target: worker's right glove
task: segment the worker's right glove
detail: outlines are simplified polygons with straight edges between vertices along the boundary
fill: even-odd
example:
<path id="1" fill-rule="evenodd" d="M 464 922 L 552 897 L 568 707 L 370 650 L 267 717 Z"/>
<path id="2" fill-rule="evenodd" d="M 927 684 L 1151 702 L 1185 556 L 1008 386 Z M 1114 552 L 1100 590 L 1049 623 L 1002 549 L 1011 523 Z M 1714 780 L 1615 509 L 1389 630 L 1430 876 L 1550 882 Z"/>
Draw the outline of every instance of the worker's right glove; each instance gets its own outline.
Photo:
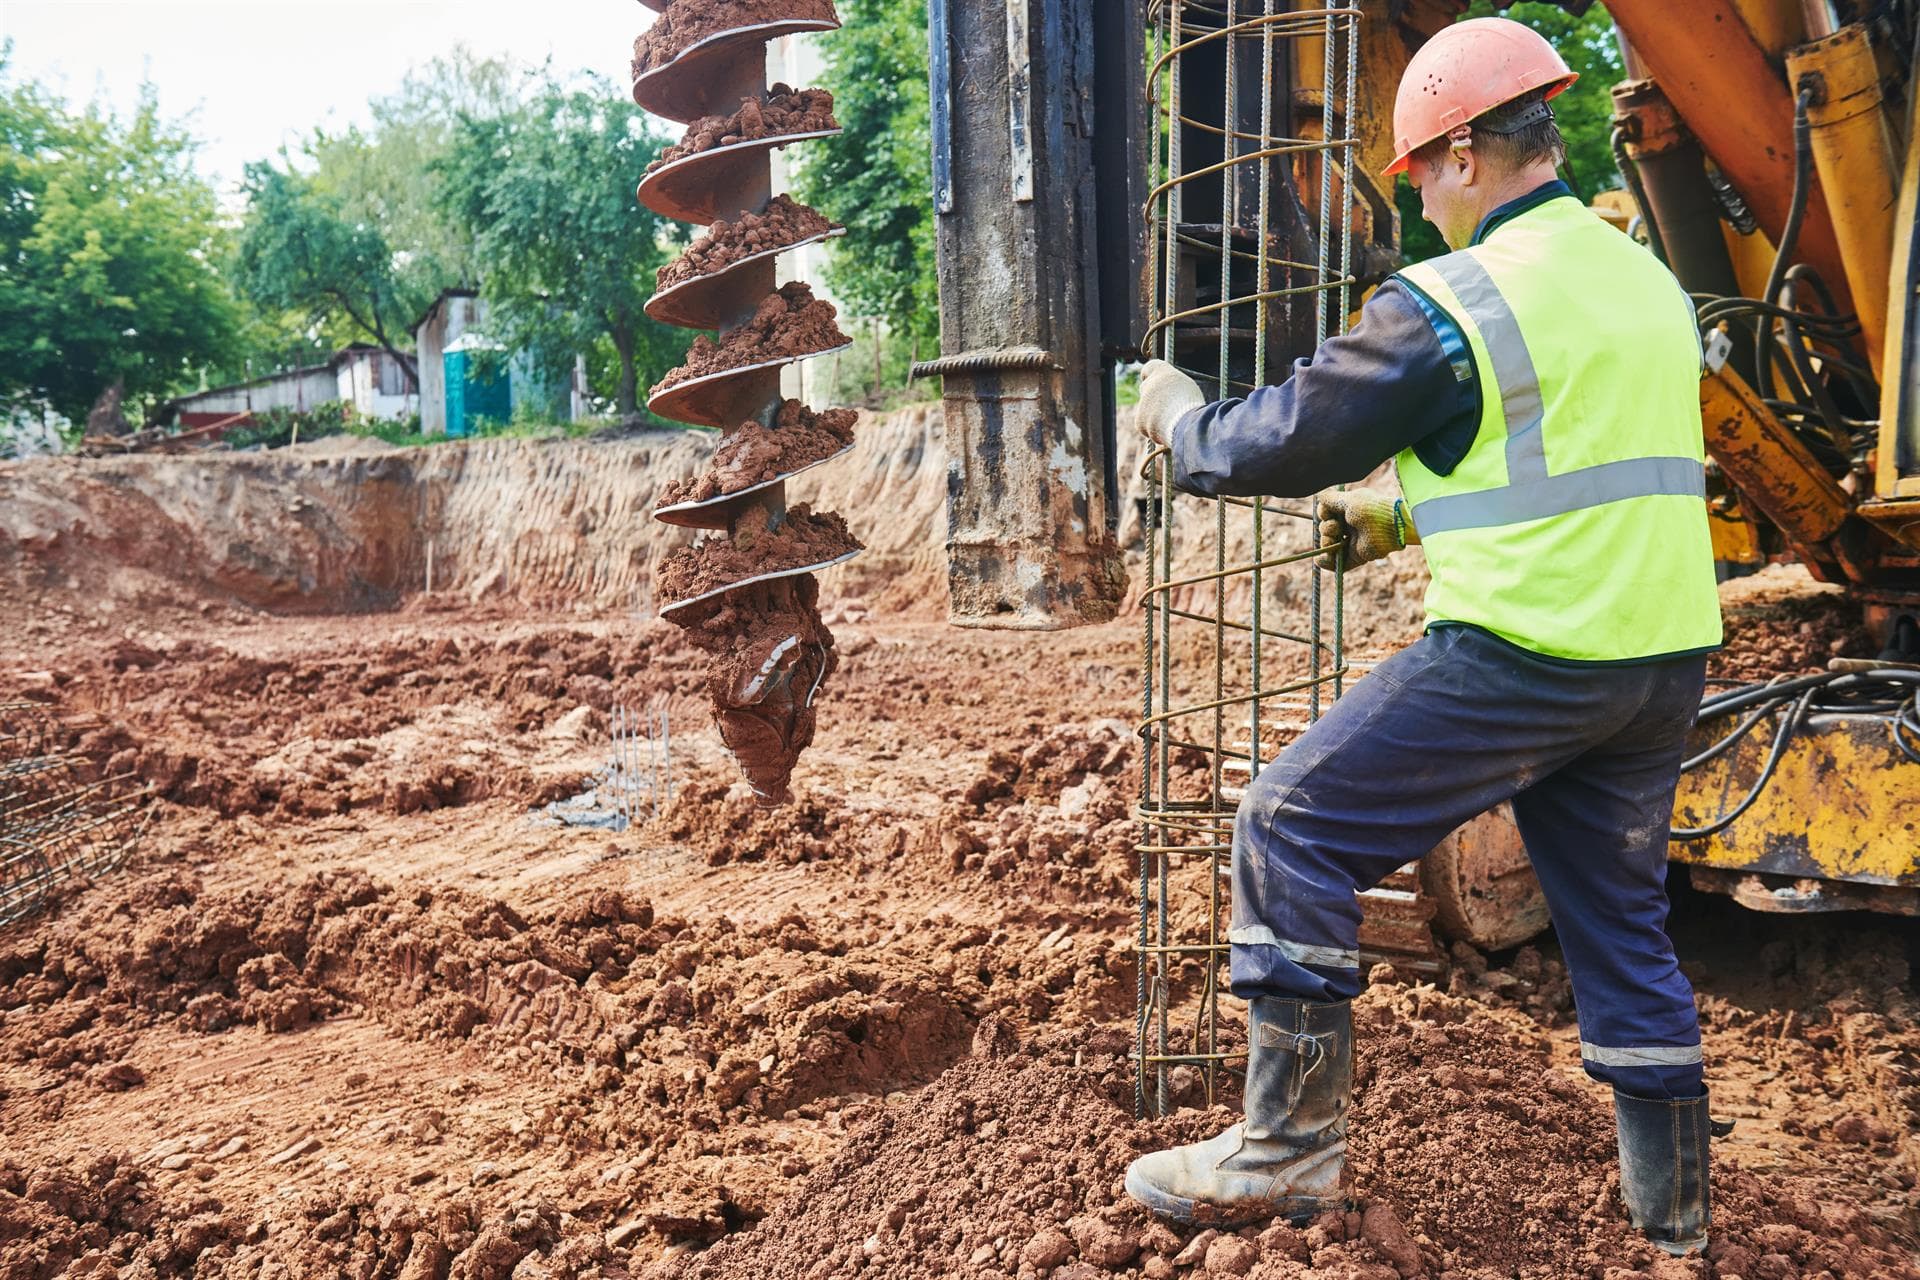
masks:
<path id="1" fill-rule="evenodd" d="M 1173 428 L 1183 414 L 1207 404 L 1207 399 L 1197 382 L 1165 360 L 1154 359 L 1147 362 L 1142 371 L 1136 415 L 1140 430 L 1157 445 L 1170 447 Z"/>
<path id="2" fill-rule="evenodd" d="M 1403 500 L 1374 490 L 1357 489 L 1324 494 L 1317 503 L 1321 545 L 1345 550 L 1344 567 L 1350 569 L 1384 557 L 1419 540 Z M 1331 548 L 1320 557 L 1321 568 L 1335 569 L 1337 551 Z"/>

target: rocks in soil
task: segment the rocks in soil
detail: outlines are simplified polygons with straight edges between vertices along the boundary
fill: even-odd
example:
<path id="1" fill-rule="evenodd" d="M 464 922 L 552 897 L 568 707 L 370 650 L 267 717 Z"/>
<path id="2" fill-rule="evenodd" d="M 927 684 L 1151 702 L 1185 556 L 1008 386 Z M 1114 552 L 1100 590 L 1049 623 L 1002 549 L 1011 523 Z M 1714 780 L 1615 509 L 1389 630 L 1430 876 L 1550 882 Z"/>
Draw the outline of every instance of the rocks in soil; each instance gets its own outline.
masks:
<path id="1" fill-rule="evenodd" d="M 837 310 L 831 302 L 813 297 L 811 287 L 795 280 L 764 299 L 747 322 L 727 332 L 717 344 L 703 334 L 695 337 L 683 365 L 669 372 L 649 393 L 653 396 L 686 380 L 771 360 L 799 357 L 842 346 L 851 340 L 836 325 Z"/>
<path id="2" fill-rule="evenodd" d="M 785 135 L 822 132 L 839 127 L 833 116 L 833 96 L 830 91 L 816 88 L 797 90 L 776 82 L 765 97 L 743 97 L 740 108 L 730 116 L 710 115 L 690 123 L 680 142 L 666 149 L 646 170 L 647 174 L 692 154 L 745 141 Z"/>
<path id="3" fill-rule="evenodd" d="M 631 69 L 635 78 L 652 69 L 670 62 L 689 46 L 721 32 L 741 27 L 786 20 L 811 20 L 839 22 L 831 0 L 675 0 L 635 42 Z"/>
<path id="4" fill-rule="evenodd" d="M 706 471 L 673 483 L 663 489 L 657 505 L 663 507 L 692 502 L 702 502 L 763 484 L 839 453 L 853 443 L 856 411 L 843 408 L 815 412 L 798 400 L 787 399 L 781 404 L 773 428 L 754 421 L 745 422 L 729 433 L 716 450 Z"/>
<path id="5" fill-rule="evenodd" d="M 742 259 L 773 250 L 784 248 L 837 229 L 839 225 L 785 193 L 773 196 L 763 212 L 744 214 L 735 221 L 717 221 L 679 257 L 660 268 L 656 275 L 656 291 L 664 291 L 693 278 L 716 273 Z"/>

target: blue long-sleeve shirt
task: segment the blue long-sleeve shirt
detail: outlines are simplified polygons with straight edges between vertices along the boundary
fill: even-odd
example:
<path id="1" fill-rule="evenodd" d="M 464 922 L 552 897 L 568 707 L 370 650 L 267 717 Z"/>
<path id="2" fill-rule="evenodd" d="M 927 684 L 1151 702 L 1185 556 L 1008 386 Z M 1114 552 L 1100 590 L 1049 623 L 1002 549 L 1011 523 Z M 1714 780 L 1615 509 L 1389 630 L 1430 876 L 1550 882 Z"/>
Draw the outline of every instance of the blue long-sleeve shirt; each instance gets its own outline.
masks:
<path id="1" fill-rule="evenodd" d="M 1299 359 L 1284 383 L 1256 388 L 1247 397 L 1214 402 L 1189 412 L 1176 422 L 1171 439 L 1175 484 L 1184 491 L 1203 495 L 1304 497 L 1334 485 L 1359 481 L 1385 460 L 1409 447 L 1435 473 L 1449 474 L 1470 449 L 1481 418 L 1481 384 L 1465 339 L 1449 317 L 1398 278 L 1389 279 L 1368 299 L 1352 331 L 1323 342 L 1311 356 Z M 1475 244 L 1506 220 L 1546 200 L 1573 193 L 1557 179 L 1490 212 L 1475 231 Z"/>

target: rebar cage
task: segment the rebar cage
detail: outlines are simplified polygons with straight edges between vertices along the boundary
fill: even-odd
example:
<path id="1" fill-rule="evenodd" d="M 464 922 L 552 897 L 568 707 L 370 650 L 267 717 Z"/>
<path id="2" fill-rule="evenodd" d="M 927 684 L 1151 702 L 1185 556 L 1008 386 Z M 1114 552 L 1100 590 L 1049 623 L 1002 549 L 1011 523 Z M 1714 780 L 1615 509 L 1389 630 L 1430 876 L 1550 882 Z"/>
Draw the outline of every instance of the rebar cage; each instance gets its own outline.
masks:
<path id="1" fill-rule="evenodd" d="M 1340 694 L 1347 676 L 1341 567 L 1322 569 L 1312 501 L 1175 497 L 1166 450 L 1154 450 L 1142 465 L 1147 484 L 1140 801 L 1136 1110 L 1153 1115 L 1185 1102 L 1213 1103 L 1244 1044 L 1219 1021 L 1222 971 L 1227 959 L 1228 862 L 1235 806 L 1260 768 Z M 1345 328 L 1353 294 L 1354 103 L 1360 11 L 1357 7 L 1294 7 L 1285 0 L 1148 0 L 1150 109 L 1149 322 L 1141 349 L 1191 374 L 1214 399 L 1243 396 L 1254 387 L 1283 380 L 1290 362 Z"/>
<path id="2" fill-rule="evenodd" d="M 121 865 L 143 831 L 151 814 L 146 787 L 133 774 L 107 776 L 96 761 L 73 749 L 71 731 L 38 702 L 0 701 L 0 928 L 25 918 L 46 905 L 64 884 L 96 877 Z"/>

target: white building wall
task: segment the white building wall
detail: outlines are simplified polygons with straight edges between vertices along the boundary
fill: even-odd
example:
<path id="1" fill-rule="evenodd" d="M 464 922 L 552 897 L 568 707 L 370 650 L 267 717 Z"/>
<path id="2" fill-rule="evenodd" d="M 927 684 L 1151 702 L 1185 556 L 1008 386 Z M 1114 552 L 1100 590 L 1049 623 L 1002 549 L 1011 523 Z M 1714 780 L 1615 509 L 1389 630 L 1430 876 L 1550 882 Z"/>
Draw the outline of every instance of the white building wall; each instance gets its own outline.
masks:
<path id="1" fill-rule="evenodd" d="M 334 371 L 325 365 L 313 368 L 298 370 L 234 387 L 218 389 L 179 399 L 177 403 L 179 411 L 185 413 L 225 413 L 234 414 L 280 408 L 305 411 L 343 398 Z"/>
<path id="2" fill-rule="evenodd" d="M 767 83 L 784 83 L 795 89 L 814 87 L 824 67 L 817 34 L 781 37 L 768 43 Z M 829 404 L 831 373 L 838 357 L 824 357 L 787 366 L 782 371 L 782 396 L 801 399 L 815 409 Z M 808 283 L 815 296 L 841 305 L 823 281 L 827 251 L 826 244 L 814 244 L 781 255 L 777 260 L 777 284 L 798 280 Z M 803 142 L 790 149 L 775 149 L 771 153 L 771 188 L 776 194 L 791 189 L 791 153 L 813 144 Z M 819 210 L 829 218 L 839 222 L 841 211 L 829 207 Z M 843 315 L 841 327 L 847 329 Z"/>

